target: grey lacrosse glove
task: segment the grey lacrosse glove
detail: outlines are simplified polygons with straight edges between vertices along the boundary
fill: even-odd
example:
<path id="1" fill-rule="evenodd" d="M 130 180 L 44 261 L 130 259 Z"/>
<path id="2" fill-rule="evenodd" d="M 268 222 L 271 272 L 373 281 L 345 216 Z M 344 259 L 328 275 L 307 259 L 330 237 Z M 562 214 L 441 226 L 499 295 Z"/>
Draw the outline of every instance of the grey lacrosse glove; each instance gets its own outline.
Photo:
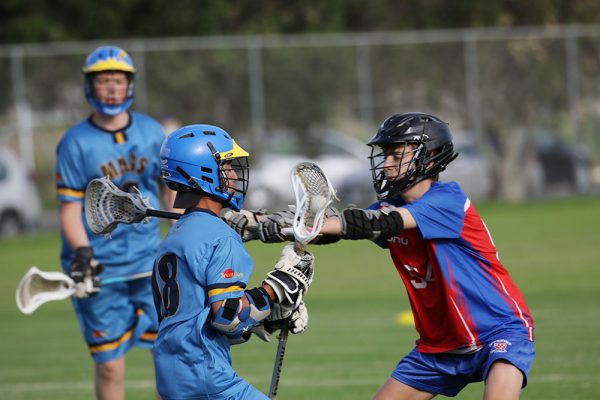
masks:
<path id="1" fill-rule="evenodd" d="M 359 239 L 368 239 L 372 240 L 383 239 L 387 239 L 397 235 L 404 230 L 404 223 L 400 213 L 394 211 L 396 207 L 390 207 L 377 210 L 369 210 L 357 208 L 344 209 L 340 215 L 341 231 L 342 238 L 354 240 Z"/>
<path id="2" fill-rule="evenodd" d="M 73 261 L 71 262 L 69 276 L 75 283 L 75 287 L 76 291 L 74 295 L 77 298 L 85 298 L 97 294 L 100 290 L 100 282 L 98 275 L 103 271 L 103 266 L 96 261 L 93 257 L 93 249 L 88 246 L 83 247 L 78 247 L 75 251 L 75 255 Z"/>
<path id="3" fill-rule="evenodd" d="M 243 242 L 259 239 L 258 226 L 258 220 L 257 216 L 264 215 L 266 210 L 261 209 L 252 211 L 246 210 L 242 210 L 238 212 L 231 210 L 226 211 L 222 218 L 227 224 L 239 234 Z"/>
<path id="4" fill-rule="evenodd" d="M 290 210 L 283 211 L 280 211 L 266 216 L 266 218 L 258 223 L 258 233 L 261 241 L 265 243 L 277 243 L 294 240 L 293 235 L 289 236 L 285 234 L 281 231 L 285 228 L 292 228 L 295 214 Z"/>
<path id="5" fill-rule="evenodd" d="M 279 305 L 275 304 L 271 311 L 271 313 L 263 322 L 265 330 L 270 334 L 288 324 L 289 329 L 294 335 L 302 332 L 307 329 L 309 318 L 307 309 L 303 300 L 295 310 L 291 310 L 283 308 Z"/>
<path id="6" fill-rule="evenodd" d="M 289 310 L 296 310 L 299 306 L 302 300 L 303 296 L 309 288 L 313 278 L 314 268 L 314 256 L 308 252 L 301 256 L 297 255 L 294 249 L 294 243 L 284 246 L 279 260 L 272 271 L 268 273 L 266 279 L 262 282 L 271 286 L 278 298 L 274 300 L 283 308 Z"/>

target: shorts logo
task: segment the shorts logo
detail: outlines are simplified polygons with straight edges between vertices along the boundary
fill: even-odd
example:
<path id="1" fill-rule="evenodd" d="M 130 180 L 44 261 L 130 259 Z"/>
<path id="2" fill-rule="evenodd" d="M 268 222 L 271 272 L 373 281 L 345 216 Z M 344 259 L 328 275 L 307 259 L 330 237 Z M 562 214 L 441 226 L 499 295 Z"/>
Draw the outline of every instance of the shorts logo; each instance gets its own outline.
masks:
<path id="1" fill-rule="evenodd" d="M 234 277 L 239 278 L 243 277 L 243 273 L 239 272 L 235 272 L 233 269 L 229 268 L 224 271 L 223 272 L 221 275 L 222 277 L 227 279 L 234 278 Z"/>
<path id="2" fill-rule="evenodd" d="M 97 339 L 101 338 L 105 338 L 108 337 L 108 333 L 104 331 L 95 330 L 93 333 L 93 337 Z"/>
<path id="3" fill-rule="evenodd" d="M 491 349 L 490 353 L 506 353 L 509 346 L 513 344 L 507 340 L 503 339 L 498 339 L 500 340 L 496 340 L 489 345 L 492 349 Z"/>

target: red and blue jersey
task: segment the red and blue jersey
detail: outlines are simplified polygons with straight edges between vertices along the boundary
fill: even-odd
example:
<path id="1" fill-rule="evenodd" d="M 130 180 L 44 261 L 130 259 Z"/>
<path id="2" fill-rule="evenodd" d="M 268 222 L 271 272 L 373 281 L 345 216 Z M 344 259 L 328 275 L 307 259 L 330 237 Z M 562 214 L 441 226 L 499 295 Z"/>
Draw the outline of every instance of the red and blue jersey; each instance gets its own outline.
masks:
<path id="1" fill-rule="evenodd" d="M 420 338 L 417 342 L 418 352 L 435 353 L 475 349 L 488 339 L 508 330 L 513 336 L 521 336 L 533 342 L 534 322 L 522 294 L 500 261 L 489 231 L 477 211 L 459 185 L 453 182 L 446 183 L 434 182 L 429 190 L 419 199 L 409 204 L 400 199 L 395 201 L 375 203 L 369 208 L 376 209 L 390 205 L 407 208 L 417 223 L 417 228 L 405 230 L 398 235 L 388 239 L 376 241 L 381 247 L 389 248 L 392 259 L 405 285 Z"/>

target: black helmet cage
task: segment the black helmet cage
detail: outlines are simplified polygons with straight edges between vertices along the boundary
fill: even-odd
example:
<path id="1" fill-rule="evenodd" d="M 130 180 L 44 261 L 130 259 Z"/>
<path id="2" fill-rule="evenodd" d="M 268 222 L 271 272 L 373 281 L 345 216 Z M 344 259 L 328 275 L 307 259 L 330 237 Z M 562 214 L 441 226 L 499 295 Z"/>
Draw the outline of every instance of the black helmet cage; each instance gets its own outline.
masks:
<path id="1" fill-rule="evenodd" d="M 407 113 L 393 115 L 384 121 L 373 138 L 367 144 L 372 147 L 370 156 L 373 184 L 379 200 L 387 200 L 395 198 L 422 180 L 434 177 L 444 170 L 448 164 L 458 156 L 454 151 L 451 133 L 446 123 L 431 115 L 420 113 Z M 394 148 L 400 145 L 405 145 L 398 167 L 398 176 L 386 176 L 384 165 L 386 157 L 386 149 Z M 403 164 L 407 165 L 406 171 L 401 175 L 400 171 Z M 412 144 L 412 148 L 407 146 Z"/>
<path id="2" fill-rule="evenodd" d="M 247 192 L 250 172 L 249 167 L 249 162 L 248 157 L 237 157 L 232 159 L 219 162 L 219 172 L 221 179 L 221 185 L 218 189 L 224 193 L 230 189 L 234 190 L 230 194 L 228 201 L 230 200 L 236 192 L 245 197 Z M 227 169 L 234 169 L 237 179 L 232 180 L 227 176 Z M 231 164 L 226 168 L 223 166 L 228 163 Z"/>

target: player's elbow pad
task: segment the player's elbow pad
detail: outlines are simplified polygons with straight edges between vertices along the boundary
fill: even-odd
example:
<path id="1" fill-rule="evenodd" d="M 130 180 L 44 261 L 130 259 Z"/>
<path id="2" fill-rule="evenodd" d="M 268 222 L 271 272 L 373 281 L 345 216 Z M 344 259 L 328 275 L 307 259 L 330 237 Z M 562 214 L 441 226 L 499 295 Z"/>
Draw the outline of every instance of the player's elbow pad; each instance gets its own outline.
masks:
<path id="1" fill-rule="evenodd" d="M 266 318 L 270 314 L 273 303 L 271 299 L 263 288 L 255 288 L 244 291 L 250 305 L 242 310 L 242 303 L 241 298 L 226 299 L 215 315 L 212 322 L 213 327 L 225 334 L 232 337 L 240 335 L 259 323 Z"/>

